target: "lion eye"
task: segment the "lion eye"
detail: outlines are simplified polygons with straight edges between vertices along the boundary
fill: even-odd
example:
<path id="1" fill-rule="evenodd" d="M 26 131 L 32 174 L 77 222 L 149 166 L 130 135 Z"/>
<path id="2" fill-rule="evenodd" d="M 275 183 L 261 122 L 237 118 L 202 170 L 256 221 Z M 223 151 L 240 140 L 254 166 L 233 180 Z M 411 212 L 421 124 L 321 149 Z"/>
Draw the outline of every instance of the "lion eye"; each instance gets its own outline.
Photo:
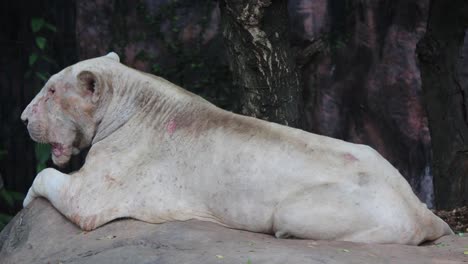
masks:
<path id="1" fill-rule="evenodd" d="M 49 91 L 52 95 L 53 94 L 55 93 L 55 89 L 54 88 L 50 88 Z"/>

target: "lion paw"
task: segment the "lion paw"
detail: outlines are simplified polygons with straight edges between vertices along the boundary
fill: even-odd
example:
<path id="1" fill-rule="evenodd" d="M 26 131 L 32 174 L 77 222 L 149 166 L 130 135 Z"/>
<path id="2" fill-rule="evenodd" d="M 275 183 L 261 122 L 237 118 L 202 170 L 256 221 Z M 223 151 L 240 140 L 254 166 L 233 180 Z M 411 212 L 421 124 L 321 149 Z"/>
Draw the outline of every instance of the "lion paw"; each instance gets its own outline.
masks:
<path id="1" fill-rule="evenodd" d="M 23 204 L 23 208 L 27 207 L 37 196 L 34 191 L 32 187 L 31 187 L 28 192 L 25 199 L 24 198 Z"/>

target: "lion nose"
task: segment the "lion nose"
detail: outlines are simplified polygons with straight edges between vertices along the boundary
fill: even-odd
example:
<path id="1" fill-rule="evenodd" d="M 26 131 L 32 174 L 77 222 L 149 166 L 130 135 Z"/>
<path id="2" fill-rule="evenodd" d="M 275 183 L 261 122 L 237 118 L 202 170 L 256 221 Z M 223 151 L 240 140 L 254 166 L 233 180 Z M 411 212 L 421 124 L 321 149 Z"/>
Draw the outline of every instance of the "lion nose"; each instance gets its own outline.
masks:
<path id="1" fill-rule="evenodd" d="M 27 114 L 29 106 L 28 106 L 21 115 L 21 117 L 20 117 L 23 122 L 27 127 L 28 124 L 28 116 Z"/>

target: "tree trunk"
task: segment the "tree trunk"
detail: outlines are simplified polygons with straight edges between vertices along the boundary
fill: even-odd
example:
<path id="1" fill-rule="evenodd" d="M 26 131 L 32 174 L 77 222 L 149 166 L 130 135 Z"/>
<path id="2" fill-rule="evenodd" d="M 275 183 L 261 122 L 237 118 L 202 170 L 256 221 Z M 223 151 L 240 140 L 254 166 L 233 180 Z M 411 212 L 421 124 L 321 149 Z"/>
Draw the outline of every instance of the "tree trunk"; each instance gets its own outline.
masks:
<path id="1" fill-rule="evenodd" d="M 221 0 L 220 5 L 223 34 L 235 85 L 238 89 L 240 100 L 240 112 L 245 115 L 249 115 L 262 119 L 295 127 L 301 126 L 300 121 L 302 105 L 302 90 L 295 65 L 294 57 L 289 45 L 288 26 L 288 16 L 287 1 L 279 0 Z"/>
<path id="2" fill-rule="evenodd" d="M 468 2 L 464 0 L 433 0 L 431 4 L 426 34 L 418 44 L 417 52 L 420 62 L 423 93 L 428 115 L 433 149 L 433 167 L 436 207 L 441 208 L 455 207 L 468 203 L 468 179 L 466 174 L 468 170 L 468 140 L 467 97 L 468 82 L 463 83 L 461 74 L 463 58 L 461 54 L 468 20 Z"/>

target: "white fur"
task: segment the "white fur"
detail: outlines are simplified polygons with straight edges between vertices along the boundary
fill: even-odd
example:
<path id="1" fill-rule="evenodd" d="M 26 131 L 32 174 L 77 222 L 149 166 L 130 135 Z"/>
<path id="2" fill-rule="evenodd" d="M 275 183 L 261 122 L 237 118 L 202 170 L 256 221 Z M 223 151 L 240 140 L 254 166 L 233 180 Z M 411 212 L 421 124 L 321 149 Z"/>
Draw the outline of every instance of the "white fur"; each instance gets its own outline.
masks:
<path id="1" fill-rule="evenodd" d="M 119 58 L 118 54 L 115 53 L 115 52 L 111 52 L 107 54 L 106 57 L 107 57 L 114 60 L 118 62 L 120 62 L 120 58 Z"/>
<path id="2" fill-rule="evenodd" d="M 97 126 L 92 135 L 92 146 L 82 169 L 70 176 L 49 168 L 38 175 L 24 203 L 25 207 L 35 196 L 45 196 L 60 211 L 83 229 L 90 230 L 117 218 L 130 217 L 153 223 L 162 223 L 167 221 L 196 219 L 214 222 L 232 228 L 275 234 L 279 237 L 293 237 L 375 243 L 416 244 L 452 233 L 448 225 L 432 213 L 417 198 L 406 181 L 393 166 L 370 147 L 354 144 L 227 112 L 161 78 L 136 71 L 112 60 L 107 60 L 107 56 L 78 63 L 54 76 L 48 85 L 56 83 L 72 83 L 81 71 L 90 71 L 106 80 L 99 89 L 102 97 L 89 127 Z M 28 118 L 29 112 L 25 110 L 24 118 Z"/>

